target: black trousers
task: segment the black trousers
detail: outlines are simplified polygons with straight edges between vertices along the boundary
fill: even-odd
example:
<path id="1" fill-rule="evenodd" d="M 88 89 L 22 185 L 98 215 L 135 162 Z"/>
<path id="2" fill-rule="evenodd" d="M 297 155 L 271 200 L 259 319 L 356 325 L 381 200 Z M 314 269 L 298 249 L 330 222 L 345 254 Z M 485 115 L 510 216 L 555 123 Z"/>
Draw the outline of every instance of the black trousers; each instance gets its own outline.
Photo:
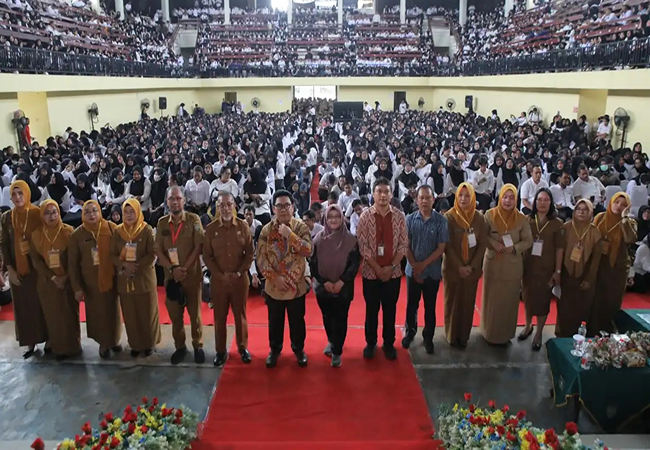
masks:
<path id="1" fill-rule="evenodd" d="M 332 346 L 332 353 L 335 355 L 342 355 L 344 343 L 347 335 L 348 319 L 348 315 L 351 302 L 338 296 L 317 296 L 317 301 L 322 313 L 324 326 L 329 342 Z"/>
<path id="2" fill-rule="evenodd" d="M 283 346 L 285 319 L 285 310 L 288 317 L 291 343 L 291 347 L 294 353 L 303 351 L 306 335 L 305 312 L 305 295 L 291 300 L 276 300 L 272 298 L 265 293 L 264 296 L 268 309 L 269 331 L 269 343 L 271 351 L 278 353 L 282 351 Z"/>
<path id="3" fill-rule="evenodd" d="M 567 221 L 572 218 L 573 212 L 572 208 L 567 207 L 557 208 L 558 214 L 558 218 L 566 222 Z"/>
<path id="4" fill-rule="evenodd" d="M 492 200 L 491 196 L 487 194 L 476 194 L 476 198 L 478 203 L 478 209 L 482 211 L 486 211 L 490 208 L 490 204 Z"/>
<path id="5" fill-rule="evenodd" d="M 401 278 L 393 278 L 388 281 L 384 282 L 380 280 L 372 280 L 363 278 L 363 293 L 366 304 L 365 335 L 366 342 L 369 346 L 373 346 L 377 344 L 378 334 L 378 318 L 379 310 L 382 309 L 383 325 L 382 335 L 384 346 L 393 346 L 395 339 L 396 306 L 399 296 L 401 284 Z"/>
<path id="6" fill-rule="evenodd" d="M 436 302 L 440 280 L 429 278 L 425 278 L 422 284 L 418 283 L 413 277 L 407 277 L 407 298 L 406 321 L 405 327 L 407 336 L 415 337 L 417 330 L 417 319 L 420 300 L 422 296 L 424 300 L 425 320 L 425 324 L 422 335 L 425 341 L 432 341 L 434 336 L 436 321 Z"/>
<path id="7" fill-rule="evenodd" d="M 521 209 L 521 213 L 525 215 L 529 215 L 533 212 L 532 211 L 531 209 L 524 206 Z"/>

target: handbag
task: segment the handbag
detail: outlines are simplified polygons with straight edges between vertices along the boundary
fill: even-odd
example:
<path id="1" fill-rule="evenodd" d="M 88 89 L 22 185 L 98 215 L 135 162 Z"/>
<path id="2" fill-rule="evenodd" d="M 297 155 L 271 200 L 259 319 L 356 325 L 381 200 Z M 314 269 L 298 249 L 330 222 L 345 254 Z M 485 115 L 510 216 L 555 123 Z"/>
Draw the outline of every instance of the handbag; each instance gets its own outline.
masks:
<path id="1" fill-rule="evenodd" d="M 187 304 L 187 298 L 181 284 L 173 279 L 169 279 L 167 283 L 166 288 L 166 296 L 169 300 L 180 304 L 180 306 L 185 307 Z"/>

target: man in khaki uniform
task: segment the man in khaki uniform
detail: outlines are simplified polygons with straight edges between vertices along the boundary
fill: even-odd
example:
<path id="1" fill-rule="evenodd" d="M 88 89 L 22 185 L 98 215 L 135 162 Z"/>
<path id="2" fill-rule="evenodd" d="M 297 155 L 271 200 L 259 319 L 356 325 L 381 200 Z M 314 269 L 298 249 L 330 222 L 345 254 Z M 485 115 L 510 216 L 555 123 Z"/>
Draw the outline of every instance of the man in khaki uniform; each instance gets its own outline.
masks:
<path id="1" fill-rule="evenodd" d="M 248 350 L 248 330 L 246 316 L 246 304 L 249 286 L 248 272 L 254 257 L 253 239 L 247 222 L 236 217 L 235 209 L 236 205 L 234 198 L 229 192 L 221 191 L 217 199 L 217 216 L 206 228 L 203 247 L 204 261 L 211 274 L 210 288 L 215 324 L 216 354 L 214 361 L 215 367 L 223 367 L 228 357 L 226 350 L 227 331 L 226 324 L 229 308 L 233 312 L 238 350 L 244 363 L 249 364 L 252 358 Z"/>
<path id="2" fill-rule="evenodd" d="M 184 211 L 185 201 L 183 191 L 177 186 L 172 186 L 167 193 L 167 204 L 169 208 L 170 214 L 164 216 L 158 221 L 155 243 L 156 254 L 158 258 L 158 262 L 165 270 L 165 283 L 171 279 L 180 282 L 187 300 L 186 305 L 190 319 L 191 331 L 195 362 L 201 364 L 206 360 L 203 350 L 201 312 L 202 274 L 200 259 L 201 249 L 203 241 L 203 229 L 198 215 Z M 172 356 L 171 362 L 174 366 L 183 360 L 187 352 L 184 322 L 184 313 L 185 307 L 178 302 L 167 299 L 166 306 L 172 321 L 172 332 L 176 350 Z"/>

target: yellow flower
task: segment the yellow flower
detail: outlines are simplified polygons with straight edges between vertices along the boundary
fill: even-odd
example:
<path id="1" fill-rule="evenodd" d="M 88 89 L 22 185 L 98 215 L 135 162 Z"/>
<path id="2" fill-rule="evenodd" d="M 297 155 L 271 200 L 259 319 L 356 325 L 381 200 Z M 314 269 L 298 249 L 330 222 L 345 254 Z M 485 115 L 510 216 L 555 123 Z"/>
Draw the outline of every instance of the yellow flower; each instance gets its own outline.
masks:
<path id="1" fill-rule="evenodd" d="M 59 447 L 60 450 L 74 450 L 76 447 L 75 441 L 71 439 L 64 439 L 66 440 L 62 441 Z"/>
<path id="2" fill-rule="evenodd" d="M 536 437 L 539 443 L 545 443 L 545 435 L 543 434 L 538 434 Z"/>
<path id="3" fill-rule="evenodd" d="M 457 403 L 456 403 L 453 408 L 453 412 L 457 412 L 459 408 L 459 404 Z"/>
<path id="4" fill-rule="evenodd" d="M 490 414 L 491 425 L 502 425 L 504 420 L 504 415 L 502 411 L 501 410 L 497 410 Z"/>
<path id="5" fill-rule="evenodd" d="M 117 418 L 113 421 L 113 425 L 117 427 L 121 426 L 122 422 L 120 418 Z"/>
<path id="6" fill-rule="evenodd" d="M 118 439 L 121 443 L 123 441 L 123 437 L 121 433 L 121 431 L 117 431 L 114 435 L 114 437 Z"/>

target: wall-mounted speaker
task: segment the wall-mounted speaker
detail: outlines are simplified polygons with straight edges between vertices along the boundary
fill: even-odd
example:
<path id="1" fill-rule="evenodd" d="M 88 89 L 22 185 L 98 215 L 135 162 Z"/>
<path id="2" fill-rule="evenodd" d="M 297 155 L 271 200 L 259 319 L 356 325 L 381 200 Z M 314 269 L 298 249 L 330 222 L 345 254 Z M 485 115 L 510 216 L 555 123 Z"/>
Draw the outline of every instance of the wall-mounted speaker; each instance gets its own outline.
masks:
<path id="1" fill-rule="evenodd" d="M 472 95 L 467 95 L 465 98 L 465 107 L 471 109 L 473 109 L 473 102 L 474 100 Z"/>
<path id="2" fill-rule="evenodd" d="M 158 104 L 159 111 L 160 110 L 165 110 L 167 107 L 167 98 L 165 97 L 159 97 Z"/>

